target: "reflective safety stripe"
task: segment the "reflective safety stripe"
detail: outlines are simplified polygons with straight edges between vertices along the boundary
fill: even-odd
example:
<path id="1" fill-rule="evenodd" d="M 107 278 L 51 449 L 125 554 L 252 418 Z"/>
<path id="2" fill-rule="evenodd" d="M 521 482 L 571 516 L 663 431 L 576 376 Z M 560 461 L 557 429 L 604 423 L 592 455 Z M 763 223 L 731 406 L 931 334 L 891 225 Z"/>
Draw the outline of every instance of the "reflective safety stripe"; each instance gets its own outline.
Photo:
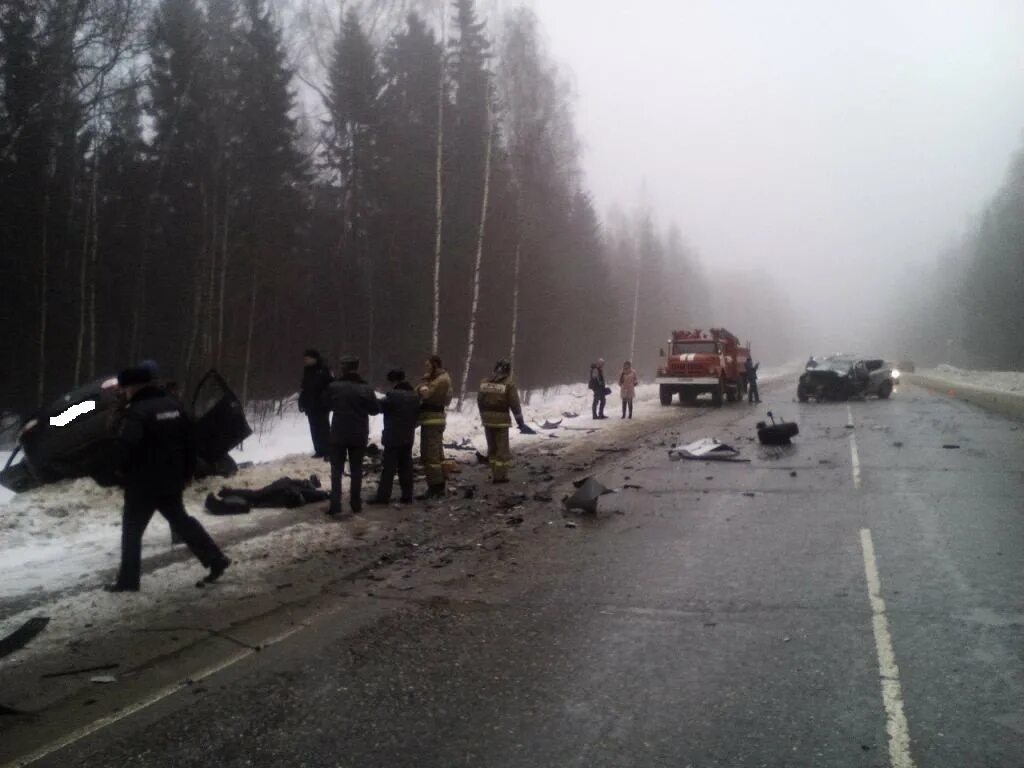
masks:
<path id="1" fill-rule="evenodd" d="M 419 419 L 419 425 L 424 426 L 446 426 L 446 417 L 432 414 L 422 414 Z"/>
<path id="2" fill-rule="evenodd" d="M 480 393 L 503 395 L 507 393 L 507 383 L 491 382 L 482 382 L 479 388 Z"/>

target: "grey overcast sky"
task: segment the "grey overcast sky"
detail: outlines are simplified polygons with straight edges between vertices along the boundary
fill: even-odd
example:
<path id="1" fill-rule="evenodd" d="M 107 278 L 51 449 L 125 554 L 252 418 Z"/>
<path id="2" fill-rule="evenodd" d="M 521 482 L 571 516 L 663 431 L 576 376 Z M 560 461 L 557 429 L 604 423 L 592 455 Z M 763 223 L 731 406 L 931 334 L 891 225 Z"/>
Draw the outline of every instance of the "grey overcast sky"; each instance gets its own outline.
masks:
<path id="1" fill-rule="evenodd" d="M 763 0 L 533 0 L 555 58 L 571 70 L 576 84 L 578 125 L 585 147 L 585 172 L 600 206 L 635 204 L 642 188 L 660 222 L 676 221 L 709 268 L 767 266 L 807 320 L 845 303 L 843 325 L 828 328 L 822 343 L 856 347 L 860 337 L 871 332 L 899 277 L 929 260 L 968 225 L 1000 183 L 1011 156 L 1024 139 L 1024 0 Z"/>

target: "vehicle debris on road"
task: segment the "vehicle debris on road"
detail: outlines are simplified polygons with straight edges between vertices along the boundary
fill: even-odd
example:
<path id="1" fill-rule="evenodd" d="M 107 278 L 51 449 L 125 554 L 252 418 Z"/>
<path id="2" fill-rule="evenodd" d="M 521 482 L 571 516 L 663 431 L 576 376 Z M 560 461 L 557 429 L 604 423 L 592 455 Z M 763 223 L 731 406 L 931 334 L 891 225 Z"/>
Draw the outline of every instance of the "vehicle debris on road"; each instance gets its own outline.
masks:
<path id="1" fill-rule="evenodd" d="M 720 442 L 714 438 L 707 437 L 682 445 L 674 446 L 669 449 L 669 457 L 674 460 L 684 459 L 693 460 L 738 461 L 745 461 L 738 458 L 740 454 L 739 450 L 729 445 Z"/>
<path id="2" fill-rule="evenodd" d="M 577 489 L 571 496 L 567 497 L 564 503 L 568 510 L 580 510 L 587 513 L 596 515 L 598 500 L 601 496 L 616 493 L 591 476 L 579 480 L 573 483 Z"/>

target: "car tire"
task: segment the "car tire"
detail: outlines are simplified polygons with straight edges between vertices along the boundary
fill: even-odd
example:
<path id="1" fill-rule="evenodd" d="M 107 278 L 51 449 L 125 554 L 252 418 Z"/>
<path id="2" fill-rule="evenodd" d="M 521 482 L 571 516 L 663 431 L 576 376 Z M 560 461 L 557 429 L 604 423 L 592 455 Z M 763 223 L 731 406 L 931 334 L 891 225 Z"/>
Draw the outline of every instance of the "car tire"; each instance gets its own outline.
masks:
<path id="1" fill-rule="evenodd" d="M 797 393 L 797 398 L 799 402 L 804 403 L 808 402 L 809 397 L 806 391 L 802 386 L 798 386 Z"/>
<path id="2" fill-rule="evenodd" d="M 725 387 L 724 382 L 720 380 L 716 388 L 712 394 L 712 402 L 715 407 L 721 407 L 723 404 L 725 392 Z"/>
<path id="3" fill-rule="evenodd" d="M 667 406 L 671 405 L 673 394 L 672 390 L 667 386 L 661 385 L 659 390 L 660 402 L 662 406 Z"/>
<path id="4" fill-rule="evenodd" d="M 879 386 L 878 393 L 878 399 L 888 399 L 892 393 L 893 389 L 893 384 L 891 380 L 886 380 Z"/>

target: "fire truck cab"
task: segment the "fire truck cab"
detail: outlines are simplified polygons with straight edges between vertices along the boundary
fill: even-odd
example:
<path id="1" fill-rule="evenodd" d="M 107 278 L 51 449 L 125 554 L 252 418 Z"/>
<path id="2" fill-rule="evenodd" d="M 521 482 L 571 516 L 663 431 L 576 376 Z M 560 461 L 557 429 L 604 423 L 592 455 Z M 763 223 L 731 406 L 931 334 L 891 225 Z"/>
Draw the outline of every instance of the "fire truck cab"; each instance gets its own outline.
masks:
<path id="1" fill-rule="evenodd" d="M 749 354 L 749 343 L 742 347 L 738 338 L 723 327 L 708 330 L 675 330 L 668 342 L 668 353 L 664 348 L 660 352 L 664 362 L 658 370 L 657 381 L 662 405 L 670 405 L 674 394 L 678 393 L 682 403 L 693 403 L 701 393 L 710 393 L 714 406 L 721 406 L 724 401 L 733 402 L 743 397 L 747 389 L 743 366 Z"/>

